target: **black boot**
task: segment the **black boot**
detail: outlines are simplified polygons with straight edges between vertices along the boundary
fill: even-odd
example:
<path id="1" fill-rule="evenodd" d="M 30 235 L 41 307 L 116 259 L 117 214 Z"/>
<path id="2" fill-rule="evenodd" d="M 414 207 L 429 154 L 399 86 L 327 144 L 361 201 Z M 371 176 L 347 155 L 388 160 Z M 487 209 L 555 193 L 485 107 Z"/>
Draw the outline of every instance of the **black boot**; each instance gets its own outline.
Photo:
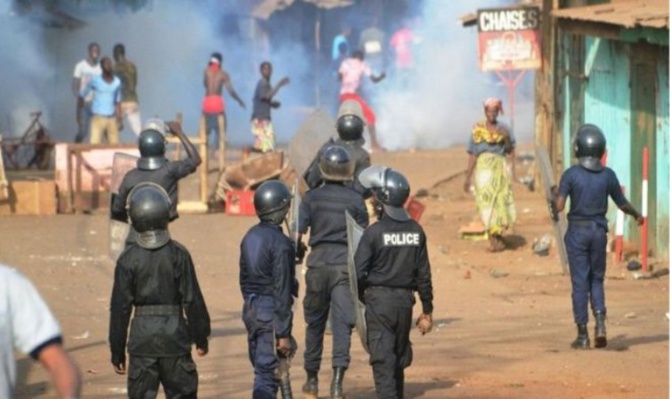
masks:
<path id="1" fill-rule="evenodd" d="M 303 386 L 302 389 L 306 399 L 318 399 L 318 372 L 311 372 L 307 371 L 307 380 Z"/>
<path id="2" fill-rule="evenodd" d="M 606 315 L 604 312 L 596 312 L 594 316 L 595 316 L 596 325 L 595 326 L 595 342 L 594 346 L 597 348 L 603 348 L 607 346 L 606 327 L 605 325 Z"/>
<path id="3" fill-rule="evenodd" d="M 574 349 L 589 349 L 590 345 L 590 340 L 588 335 L 587 324 L 577 324 L 577 328 L 578 334 L 575 340 L 572 342 L 571 347 Z"/>
<path id="4" fill-rule="evenodd" d="M 333 378 L 330 389 L 331 399 L 345 399 L 343 387 L 343 381 L 346 368 L 342 367 L 336 367 L 332 370 L 334 371 Z"/>

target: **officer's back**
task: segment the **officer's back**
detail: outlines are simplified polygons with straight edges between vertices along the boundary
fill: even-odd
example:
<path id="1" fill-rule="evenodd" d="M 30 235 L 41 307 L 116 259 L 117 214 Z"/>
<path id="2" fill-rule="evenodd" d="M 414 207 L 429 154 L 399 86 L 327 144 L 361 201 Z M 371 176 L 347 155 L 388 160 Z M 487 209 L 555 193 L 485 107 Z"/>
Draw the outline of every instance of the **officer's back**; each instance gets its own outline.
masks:
<path id="1" fill-rule="evenodd" d="M 294 252 L 293 243 L 282 231 L 279 225 L 266 221 L 261 221 L 247 232 L 241 243 L 240 270 L 240 284 L 243 295 L 251 294 L 272 295 L 274 285 L 285 283 L 274 279 L 277 275 L 277 268 L 281 269 L 294 270 L 289 264 Z M 293 277 L 292 274 L 286 288 L 290 290 Z"/>

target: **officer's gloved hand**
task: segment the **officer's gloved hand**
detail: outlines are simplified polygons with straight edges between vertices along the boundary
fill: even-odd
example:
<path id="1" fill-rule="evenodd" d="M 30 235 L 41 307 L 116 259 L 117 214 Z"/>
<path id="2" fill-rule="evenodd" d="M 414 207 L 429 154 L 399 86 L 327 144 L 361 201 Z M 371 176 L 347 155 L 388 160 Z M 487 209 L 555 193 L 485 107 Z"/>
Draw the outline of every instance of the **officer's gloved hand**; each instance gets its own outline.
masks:
<path id="1" fill-rule="evenodd" d="M 302 241 L 298 241 L 297 245 L 296 246 L 295 263 L 297 264 L 301 264 L 302 263 L 306 253 L 307 247 Z"/>

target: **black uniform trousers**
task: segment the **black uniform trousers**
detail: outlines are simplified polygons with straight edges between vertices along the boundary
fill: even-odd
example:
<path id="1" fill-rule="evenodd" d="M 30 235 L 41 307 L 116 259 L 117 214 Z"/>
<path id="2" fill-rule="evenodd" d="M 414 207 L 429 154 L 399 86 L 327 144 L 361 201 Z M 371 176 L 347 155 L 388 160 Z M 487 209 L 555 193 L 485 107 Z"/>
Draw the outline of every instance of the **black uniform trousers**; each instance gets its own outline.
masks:
<path id="1" fill-rule="evenodd" d="M 319 372 L 322 358 L 324 333 L 329 314 L 332 310 L 331 318 L 333 343 L 332 367 L 348 367 L 350 362 L 351 333 L 355 322 L 354 306 L 350 286 L 347 265 L 331 266 L 309 267 L 305 275 L 306 292 L 303 302 L 305 322 L 307 323 L 304 359 L 304 369 L 309 372 Z"/>
<path id="2" fill-rule="evenodd" d="M 413 291 L 408 289 L 373 286 L 367 288 L 364 295 L 366 308 L 367 340 L 370 353 L 370 363 L 373 368 L 373 373 L 376 391 L 378 399 L 402 399 L 404 395 L 404 369 L 412 363 L 412 350 L 409 336 L 412 325 L 412 308 L 415 301 Z"/>
<path id="3" fill-rule="evenodd" d="M 162 385 L 166 398 L 171 399 L 197 399 L 198 376 L 195 364 L 190 354 L 181 356 L 167 357 L 147 357 L 130 355 L 128 373 L 128 398 L 133 399 L 153 399 L 157 397 L 159 385 Z"/>

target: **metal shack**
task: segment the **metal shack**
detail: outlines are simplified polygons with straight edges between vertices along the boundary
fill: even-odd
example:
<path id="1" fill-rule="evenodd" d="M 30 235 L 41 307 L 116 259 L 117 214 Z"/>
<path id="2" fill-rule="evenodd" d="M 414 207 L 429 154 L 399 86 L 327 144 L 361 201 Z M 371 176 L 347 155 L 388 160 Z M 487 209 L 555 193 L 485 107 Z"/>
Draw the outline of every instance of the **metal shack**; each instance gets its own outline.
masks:
<path id="1" fill-rule="evenodd" d="M 573 163 L 572 141 L 574 133 L 581 123 L 592 123 L 601 127 L 608 140 L 607 165 L 616 172 L 627 196 L 638 210 L 642 208 L 641 199 L 643 172 L 643 148 L 648 148 L 649 160 L 648 201 L 649 248 L 654 256 L 668 256 L 668 228 L 670 201 L 670 138 L 668 91 L 668 0 L 622 0 L 601 4 L 551 10 L 551 20 L 554 25 L 555 45 L 552 89 L 554 96 L 553 101 L 552 142 L 554 163 L 565 169 Z M 624 234 L 627 240 L 638 241 L 639 231 L 632 218 L 627 218 Z M 613 212 L 609 221 L 614 220 Z"/>

